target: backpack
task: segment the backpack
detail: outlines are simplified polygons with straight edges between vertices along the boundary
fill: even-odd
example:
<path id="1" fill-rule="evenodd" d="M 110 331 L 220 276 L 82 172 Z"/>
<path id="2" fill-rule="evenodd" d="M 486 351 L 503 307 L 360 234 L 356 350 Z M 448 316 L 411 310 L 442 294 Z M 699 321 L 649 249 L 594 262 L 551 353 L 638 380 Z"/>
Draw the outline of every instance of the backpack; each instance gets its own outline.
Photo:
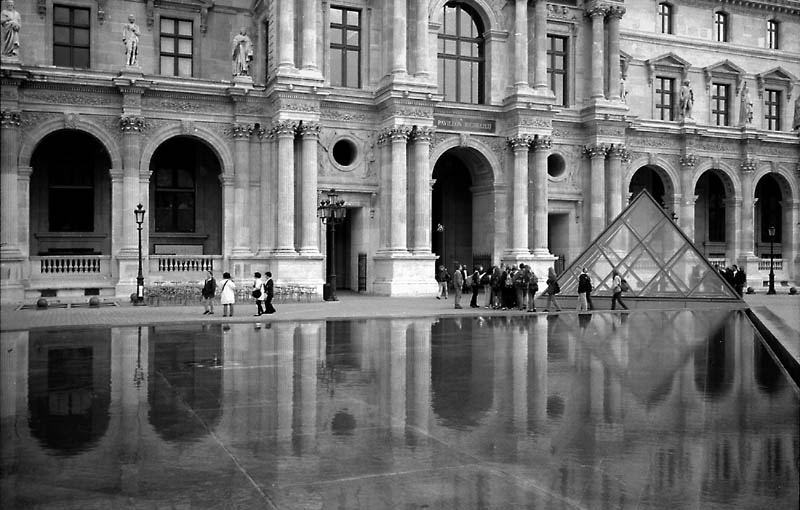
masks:
<path id="1" fill-rule="evenodd" d="M 534 273 L 531 272 L 530 277 L 528 283 L 528 288 L 534 292 L 538 292 L 538 280 Z"/>
<path id="2" fill-rule="evenodd" d="M 552 286 L 552 294 L 555 294 L 553 295 L 560 293 L 560 286 L 558 282 L 557 281 L 553 281 Z"/>
<path id="3" fill-rule="evenodd" d="M 621 279 L 620 287 L 621 291 L 626 292 L 630 290 L 630 287 L 626 280 L 624 279 L 625 278 Z"/>

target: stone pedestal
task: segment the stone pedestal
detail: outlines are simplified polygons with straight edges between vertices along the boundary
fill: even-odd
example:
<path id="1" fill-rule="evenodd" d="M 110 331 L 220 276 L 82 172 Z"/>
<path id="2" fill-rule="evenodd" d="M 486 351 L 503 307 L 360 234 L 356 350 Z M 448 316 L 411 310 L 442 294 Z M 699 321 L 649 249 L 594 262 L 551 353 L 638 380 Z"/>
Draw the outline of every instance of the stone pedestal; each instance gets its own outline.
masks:
<path id="1" fill-rule="evenodd" d="M 24 288 L 23 283 L 24 267 L 26 258 L 18 251 L 4 250 L 0 252 L 0 302 L 4 304 L 23 302 L 24 296 Z"/>
<path id="2" fill-rule="evenodd" d="M 117 272 L 118 277 L 115 286 L 115 294 L 118 298 L 127 299 L 130 294 L 136 292 L 137 279 L 138 273 L 138 246 L 137 252 L 131 254 L 122 252 L 112 259 L 117 265 Z M 149 278 L 149 260 L 143 252 L 142 270 L 145 281 L 145 289 L 153 283 Z"/>
<path id="3" fill-rule="evenodd" d="M 247 89 L 252 89 L 254 85 L 254 82 L 251 76 L 243 75 L 238 75 L 233 77 L 232 81 L 235 87 L 239 87 Z"/>
<path id="4" fill-rule="evenodd" d="M 395 254 L 388 252 L 374 255 L 374 269 L 375 277 L 373 281 L 373 293 L 377 295 L 394 296 L 435 296 L 438 291 L 438 285 L 435 279 L 434 263 L 436 259 L 436 255 L 413 255 L 406 253 Z"/>
<path id="5" fill-rule="evenodd" d="M 272 255 L 264 265 L 253 266 L 248 278 L 252 278 L 252 272 L 257 271 L 262 272 L 262 278 L 266 271 L 270 271 L 276 286 L 284 286 L 291 285 L 315 289 L 317 300 L 321 300 L 325 275 L 324 258 L 321 254 L 302 256 L 291 256 Z"/>

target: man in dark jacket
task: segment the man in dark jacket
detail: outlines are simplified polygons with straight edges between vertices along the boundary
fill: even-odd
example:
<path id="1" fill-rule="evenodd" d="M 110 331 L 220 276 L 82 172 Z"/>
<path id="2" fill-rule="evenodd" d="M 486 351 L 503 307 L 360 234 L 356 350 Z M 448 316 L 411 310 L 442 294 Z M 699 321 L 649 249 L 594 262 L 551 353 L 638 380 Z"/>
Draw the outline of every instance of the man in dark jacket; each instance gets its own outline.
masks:
<path id="1" fill-rule="evenodd" d="M 736 292 L 742 297 L 747 281 L 746 271 L 742 268 L 734 264 L 734 276 L 733 281 Z"/>
<path id="2" fill-rule="evenodd" d="M 455 262 L 455 269 L 453 274 L 454 294 L 454 309 L 461 309 L 460 301 L 464 283 L 464 275 L 458 262 Z"/>

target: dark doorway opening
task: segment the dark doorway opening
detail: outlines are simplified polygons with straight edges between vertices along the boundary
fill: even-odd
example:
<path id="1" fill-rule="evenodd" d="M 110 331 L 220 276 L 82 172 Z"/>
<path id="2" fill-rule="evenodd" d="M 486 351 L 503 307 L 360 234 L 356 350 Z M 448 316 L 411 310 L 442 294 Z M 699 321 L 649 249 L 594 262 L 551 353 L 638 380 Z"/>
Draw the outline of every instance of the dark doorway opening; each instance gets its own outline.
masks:
<path id="1" fill-rule="evenodd" d="M 433 173 L 435 181 L 432 192 L 432 251 L 439 256 L 435 264 L 444 264 L 451 272 L 455 260 L 472 268 L 473 246 L 472 231 L 473 197 L 470 189 L 473 183 L 470 173 L 460 158 L 453 154 L 446 153 L 436 163 Z"/>
<path id="2" fill-rule="evenodd" d="M 352 290 L 351 277 L 351 268 L 352 262 L 351 258 L 352 232 L 351 216 L 352 210 L 349 210 L 341 223 L 335 226 L 335 238 L 332 245 L 331 232 L 332 225 L 327 225 L 327 240 L 328 250 L 335 249 L 335 267 L 331 268 L 331 257 L 326 257 L 326 274 L 331 274 L 332 268 L 336 278 L 336 289 Z"/>
<path id="3" fill-rule="evenodd" d="M 646 189 L 655 200 L 663 207 L 666 205 L 664 200 L 665 190 L 662 178 L 656 171 L 649 167 L 643 167 L 636 171 L 631 180 L 629 190 L 631 197 L 635 197 L 641 190 Z M 609 221 L 613 219 L 609 217 Z"/>

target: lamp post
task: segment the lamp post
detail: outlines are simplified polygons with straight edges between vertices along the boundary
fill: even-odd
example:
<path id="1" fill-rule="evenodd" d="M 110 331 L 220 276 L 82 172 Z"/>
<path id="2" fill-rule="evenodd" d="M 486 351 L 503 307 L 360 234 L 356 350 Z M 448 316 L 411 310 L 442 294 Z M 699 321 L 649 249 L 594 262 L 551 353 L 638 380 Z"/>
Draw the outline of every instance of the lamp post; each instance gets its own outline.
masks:
<path id="1" fill-rule="evenodd" d="M 137 283 L 136 298 L 133 305 L 141 306 L 145 305 L 144 298 L 144 279 L 142 269 L 142 226 L 144 221 L 145 211 L 141 202 L 134 211 L 135 219 L 138 230 L 138 266 Z"/>
<path id="2" fill-rule="evenodd" d="M 346 209 L 344 200 L 338 200 L 338 195 L 333 188 L 328 193 L 328 198 L 320 201 L 320 204 L 317 209 L 318 215 L 322 222 L 329 227 L 330 235 L 330 242 L 328 246 L 329 264 L 329 269 L 327 277 L 329 290 L 327 301 L 339 301 L 336 295 L 335 230 L 336 225 L 343 222 L 346 214 Z"/>
<path id="3" fill-rule="evenodd" d="M 774 283 L 774 277 L 773 260 L 774 252 L 773 254 L 774 237 L 776 230 L 774 226 L 770 226 L 768 229 L 768 233 L 770 240 L 770 263 L 769 282 L 769 286 L 767 294 L 772 295 L 776 294 Z"/>

